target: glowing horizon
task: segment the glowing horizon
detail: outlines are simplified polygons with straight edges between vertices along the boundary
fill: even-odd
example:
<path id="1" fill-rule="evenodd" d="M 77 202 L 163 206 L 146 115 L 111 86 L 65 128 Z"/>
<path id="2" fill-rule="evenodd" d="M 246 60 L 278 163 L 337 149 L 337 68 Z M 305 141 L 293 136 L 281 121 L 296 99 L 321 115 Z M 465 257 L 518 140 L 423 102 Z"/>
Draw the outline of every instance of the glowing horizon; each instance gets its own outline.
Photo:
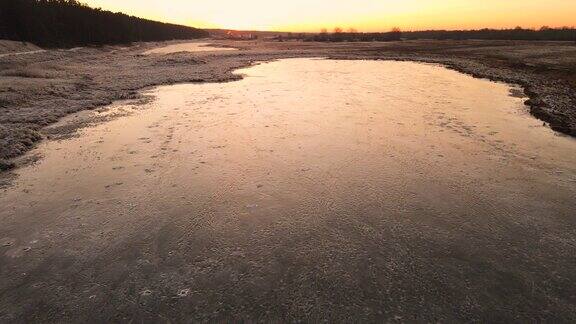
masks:
<path id="1" fill-rule="evenodd" d="M 404 30 L 502 28 L 512 28 L 518 26 L 528 28 L 573 26 L 576 14 L 576 0 L 507 0 L 403 0 L 357 0 L 353 1 L 317 0 L 294 0 L 284 3 L 259 0 L 247 0 L 243 1 L 225 0 L 208 2 L 197 0 L 166 0 L 161 2 L 152 0 L 83 0 L 90 6 L 124 13 L 144 18 L 202 28 L 212 28 L 248 30 L 305 32 L 317 32 L 322 28 L 332 29 L 337 26 L 346 29 L 351 27 L 363 32 L 386 31 L 393 27 L 399 27 Z"/>

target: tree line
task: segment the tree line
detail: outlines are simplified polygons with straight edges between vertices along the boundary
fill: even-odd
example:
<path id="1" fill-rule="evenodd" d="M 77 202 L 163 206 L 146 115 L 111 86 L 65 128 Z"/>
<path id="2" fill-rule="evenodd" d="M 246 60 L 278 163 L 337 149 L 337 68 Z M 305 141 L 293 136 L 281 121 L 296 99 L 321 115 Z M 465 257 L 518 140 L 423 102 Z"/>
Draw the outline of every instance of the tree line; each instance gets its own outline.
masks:
<path id="1" fill-rule="evenodd" d="M 92 8 L 75 0 L 0 0 L 0 39 L 4 39 L 30 42 L 43 47 L 68 47 L 86 45 L 120 44 L 138 41 L 156 41 L 207 37 L 208 33 L 200 29 L 178 25 L 158 22 L 118 13 Z"/>
<path id="2" fill-rule="evenodd" d="M 322 29 L 320 33 L 305 38 L 306 41 L 333 42 L 354 41 L 399 41 L 402 37 L 402 33 L 399 27 L 394 27 L 390 32 L 368 33 L 362 33 L 353 28 L 350 28 L 346 31 L 340 27 L 336 27 L 331 34 L 326 29 Z"/>
<path id="3" fill-rule="evenodd" d="M 485 40 L 526 40 L 549 41 L 576 41 L 576 28 L 570 27 L 551 28 L 546 26 L 536 29 L 529 29 L 518 27 L 511 29 L 490 29 L 468 30 L 434 30 L 422 31 L 404 32 L 403 38 L 408 39 L 423 39 L 452 40 L 480 39 Z"/>
<path id="4" fill-rule="evenodd" d="M 396 27 L 389 32 L 369 33 L 362 33 L 350 27 L 346 32 L 342 28 L 336 27 L 331 33 L 326 29 L 322 29 L 320 33 L 302 36 L 302 40 L 309 41 L 334 42 L 351 41 L 390 41 L 423 39 L 446 40 L 466 40 L 470 39 L 489 40 L 524 40 L 547 41 L 576 41 L 576 28 L 571 27 L 552 28 L 545 26 L 539 29 L 527 29 L 519 27 L 511 29 L 490 29 L 468 30 L 437 30 L 415 31 L 402 31 Z"/>

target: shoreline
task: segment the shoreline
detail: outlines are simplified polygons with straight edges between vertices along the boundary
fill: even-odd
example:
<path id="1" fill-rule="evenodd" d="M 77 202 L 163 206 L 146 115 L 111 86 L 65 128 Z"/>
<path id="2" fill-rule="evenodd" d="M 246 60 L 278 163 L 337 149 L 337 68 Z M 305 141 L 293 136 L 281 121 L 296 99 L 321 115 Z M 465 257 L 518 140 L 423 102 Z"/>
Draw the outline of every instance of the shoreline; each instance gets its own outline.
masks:
<path id="1" fill-rule="evenodd" d="M 571 103 L 576 101 L 568 92 L 563 96 L 550 90 L 550 76 L 540 76 L 522 69 L 530 65 L 525 63 L 515 69 L 504 66 L 490 66 L 489 59 L 446 54 L 442 56 L 429 50 L 422 53 L 392 47 L 405 45 L 418 46 L 420 52 L 430 43 L 410 42 L 402 44 L 374 43 L 347 44 L 301 43 L 290 44 L 251 42 L 210 42 L 216 46 L 237 47 L 240 51 L 194 52 L 183 52 L 164 55 L 143 55 L 147 50 L 186 42 L 177 42 L 141 43 L 126 48 L 115 46 L 99 48 L 83 48 L 76 51 L 49 51 L 20 55 L 0 57 L 0 87 L 5 85 L 2 81 L 10 83 L 12 78 L 15 86 L 9 86 L 7 91 L 0 88 L 0 107 L 4 104 L 5 109 L 0 110 L 0 141 L 4 144 L 0 148 L 0 172 L 10 170 L 21 166 L 22 157 L 43 139 L 49 139 L 56 134 L 47 134 L 46 129 L 64 117 L 79 111 L 99 109 L 120 100 L 141 98 L 141 91 L 151 87 L 181 83 L 197 83 L 228 82 L 242 79 L 241 75 L 234 74 L 235 70 L 278 59 L 305 57 L 323 57 L 327 59 L 358 60 L 389 60 L 439 64 L 450 69 L 479 78 L 521 86 L 528 99 L 526 103 L 531 115 L 547 123 L 554 131 L 576 137 L 576 109 L 568 110 Z M 27 99 L 6 104 L 13 96 L 9 92 L 15 88 L 19 93 L 32 87 L 32 94 L 24 93 Z M 84 65 L 87 59 L 101 59 L 93 67 L 76 66 Z M 72 66 L 56 67 L 54 61 L 68 61 Z M 48 112 L 37 112 L 39 105 L 50 108 Z M 553 90 L 567 91 L 551 81 Z M 70 96 L 70 92 L 75 90 L 81 92 Z M 116 71 L 109 71 L 115 66 L 120 66 Z M 543 45 L 528 43 L 538 48 Z M 40 63 L 34 62 L 39 58 L 44 60 Z M 147 69 L 147 73 L 139 74 L 143 69 Z M 64 89 L 52 90 L 62 85 Z M 496 42 L 480 42 L 484 45 Z M 438 42 L 432 42 L 439 46 L 444 46 Z M 66 132 L 75 132 L 73 128 Z"/>
<path id="2" fill-rule="evenodd" d="M 520 86 L 528 99 L 525 102 L 531 116 L 542 121 L 553 130 L 558 133 L 576 138 L 576 128 L 574 128 L 574 120 L 569 119 L 564 115 L 555 114 L 543 100 L 538 90 L 533 89 L 534 85 L 528 81 L 521 80 L 514 76 L 508 77 L 502 77 L 489 73 L 484 73 L 471 67 L 461 63 L 456 63 L 449 58 L 442 59 L 437 58 L 417 57 L 386 57 L 382 58 L 371 58 L 366 60 L 399 61 L 403 61 L 421 63 L 438 64 L 445 68 L 459 72 L 476 78 L 488 80 L 494 82 L 500 82 L 515 86 Z M 346 58 L 336 58 L 330 57 L 330 59 L 348 59 Z M 469 62 L 473 64 L 479 62 Z M 358 58 L 350 58 L 354 60 Z"/>

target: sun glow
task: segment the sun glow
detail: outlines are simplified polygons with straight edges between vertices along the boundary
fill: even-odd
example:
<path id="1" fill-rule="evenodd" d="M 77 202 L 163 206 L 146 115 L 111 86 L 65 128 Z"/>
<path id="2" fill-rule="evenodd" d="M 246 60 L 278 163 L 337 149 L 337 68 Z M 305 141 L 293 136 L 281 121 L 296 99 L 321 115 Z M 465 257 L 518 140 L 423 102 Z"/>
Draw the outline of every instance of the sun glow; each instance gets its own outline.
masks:
<path id="1" fill-rule="evenodd" d="M 198 0 L 168 0 L 164 1 L 144 0 L 85 0 L 89 5 L 151 19 L 205 28 L 220 28 L 254 30 L 315 31 L 321 28 L 331 28 L 338 26 L 345 28 L 353 27 L 362 31 L 384 31 L 396 25 L 406 30 L 421 29 L 465 29 L 489 27 L 502 28 L 519 26 L 528 27 L 573 25 L 576 14 L 576 2 L 572 0 L 481 0 L 357 0 L 353 1 L 323 0 L 297 0 L 285 1 L 247 0 L 243 1 L 231 0 L 210 1 Z"/>

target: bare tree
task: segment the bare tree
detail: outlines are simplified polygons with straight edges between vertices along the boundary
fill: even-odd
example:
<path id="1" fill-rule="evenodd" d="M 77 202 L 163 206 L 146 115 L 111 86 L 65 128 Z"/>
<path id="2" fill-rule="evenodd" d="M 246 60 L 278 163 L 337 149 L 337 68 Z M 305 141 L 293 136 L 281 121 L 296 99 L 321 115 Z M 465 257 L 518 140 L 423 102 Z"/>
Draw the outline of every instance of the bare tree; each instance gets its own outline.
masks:
<path id="1" fill-rule="evenodd" d="M 327 28 L 322 28 L 320 32 L 322 34 L 327 34 L 328 32 Z"/>
<path id="2" fill-rule="evenodd" d="M 358 32 L 355 28 L 351 27 L 348 29 L 348 33 L 357 33 Z"/>
<path id="3" fill-rule="evenodd" d="M 340 34 L 343 33 L 343 29 L 340 27 L 335 27 L 333 31 L 335 35 L 336 34 Z"/>
<path id="4" fill-rule="evenodd" d="M 390 40 L 392 40 L 396 41 L 401 40 L 402 34 L 401 29 L 398 27 L 393 27 L 390 34 Z"/>

